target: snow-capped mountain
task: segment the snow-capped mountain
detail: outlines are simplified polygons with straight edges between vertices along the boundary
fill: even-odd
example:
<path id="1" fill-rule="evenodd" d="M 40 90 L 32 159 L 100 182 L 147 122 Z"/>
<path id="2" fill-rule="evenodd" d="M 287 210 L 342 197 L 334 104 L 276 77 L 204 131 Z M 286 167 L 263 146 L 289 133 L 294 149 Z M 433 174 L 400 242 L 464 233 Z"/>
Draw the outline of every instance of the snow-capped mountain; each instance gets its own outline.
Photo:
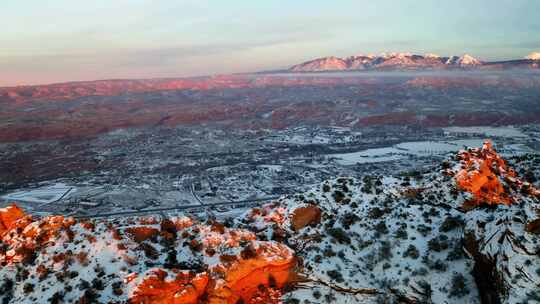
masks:
<path id="1" fill-rule="evenodd" d="M 530 62 L 530 60 L 536 60 L 540 59 L 540 55 L 533 53 L 528 56 L 526 60 L 516 60 L 492 62 L 484 62 L 468 54 L 457 56 L 444 57 L 434 54 L 417 55 L 409 53 L 384 53 L 377 56 L 351 56 L 346 58 L 330 57 L 326 57 L 320 58 L 296 65 L 292 66 L 289 70 L 295 72 L 339 71 L 350 70 L 416 70 L 433 69 L 437 70 L 448 69 L 497 69 L 520 68 L 538 69 L 538 65 Z"/>
<path id="2" fill-rule="evenodd" d="M 526 155 L 514 160 L 515 170 L 486 142 L 482 148 L 464 150 L 423 174 L 392 176 L 366 176 L 361 180 L 344 177 L 326 181 L 306 192 L 284 197 L 249 211 L 230 222 L 202 221 L 181 215 L 164 218 L 160 216 L 101 220 L 78 220 L 61 216 L 31 217 L 15 206 L 0 209 L 0 302 L 5 303 L 176 303 L 192 304 L 263 303 L 538 303 L 540 295 L 540 191 L 534 184 L 521 180 L 517 172 L 532 168 L 540 159 L 539 155 Z"/>
<path id="3" fill-rule="evenodd" d="M 482 63 L 481 61 L 467 54 L 465 54 L 460 57 L 456 56 L 454 56 L 450 57 L 446 62 L 447 65 L 465 67 L 470 66 L 481 65 Z"/>
<path id="4" fill-rule="evenodd" d="M 343 59 L 331 56 L 333 57 L 327 57 L 315 59 L 311 61 L 306 62 L 302 64 L 302 69 L 309 71 L 317 71 L 340 70 L 345 70 L 349 69 L 349 63 L 348 59 Z M 291 70 L 298 71 L 294 66 Z"/>
<path id="5" fill-rule="evenodd" d="M 540 61 L 540 52 L 533 52 L 529 54 L 525 57 L 525 59 L 532 60 Z"/>

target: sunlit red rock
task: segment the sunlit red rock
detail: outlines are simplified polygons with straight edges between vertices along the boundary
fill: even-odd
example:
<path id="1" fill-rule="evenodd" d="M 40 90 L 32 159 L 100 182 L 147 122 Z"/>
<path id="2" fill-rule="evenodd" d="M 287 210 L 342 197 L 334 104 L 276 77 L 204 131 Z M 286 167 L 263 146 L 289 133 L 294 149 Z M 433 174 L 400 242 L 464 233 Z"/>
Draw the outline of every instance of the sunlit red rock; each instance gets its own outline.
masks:
<path id="1" fill-rule="evenodd" d="M 3 209 L 2 207 L 0 210 L 0 234 L 1 234 L 5 231 L 10 229 L 14 227 L 16 221 L 24 217 L 25 213 L 19 207 L 14 204 Z"/>
<path id="2" fill-rule="evenodd" d="M 529 194 L 534 195 L 538 191 L 529 185 L 524 189 L 524 184 L 517 176 L 514 170 L 507 165 L 504 159 L 499 156 L 493 148 L 491 143 L 487 140 L 481 148 L 477 148 L 466 151 L 461 151 L 458 156 L 461 166 L 455 174 L 455 179 L 459 188 L 472 194 L 474 198 L 466 203 L 466 207 L 473 207 L 478 205 L 487 204 L 487 205 L 500 204 L 511 205 L 514 201 L 514 194 L 519 190 L 526 190 Z"/>
<path id="3" fill-rule="evenodd" d="M 73 240 L 74 234 L 70 227 L 75 223 L 74 219 L 61 216 L 49 216 L 45 217 L 40 221 L 36 221 L 30 216 L 23 216 L 14 221 L 8 231 L 18 232 L 12 236 L 7 233 L 2 237 L 1 241 L 11 247 L 11 250 L 0 256 L 0 262 L 10 263 L 31 262 L 35 255 L 35 251 L 42 247 L 53 238 L 57 237 L 60 233 L 64 234 L 67 240 Z M 14 212 L 21 216 L 21 211 L 17 206 Z"/>
<path id="4" fill-rule="evenodd" d="M 274 204 L 268 204 L 258 208 L 252 208 L 250 216 L 253 220 L 258 220 L 262 219 L 265 223 L 270 223 L 272 222 L 278 224 L 282 224 L 286 219 L 286 215 L 287 211 L 285 208 L 278 206 Z"/>
<path id="5" fill-rule="evenodd" d="M 181 271 L 172 276 L 167 272 L 161 269 L 157 269 L 147 276 L 141 284 L 137 287 L 128 303 L 135 304 L 151 303 L 158 304 L 196 304 L 204 293 L 207 287 L 209 279 L 207 273 L 195 274 L 191 272 Z"/>
<path id="6" fill-rule="evenodd" d="M 241 300 L 244 303 L 256 303 L 251 300 L 257 296 L 262 296 L 258 293 L 262 287 L 277 289 L 281 289 L 292 279 L 294 267 L 296 266 L 296 261 L 291 250 L 284 245 L 270 242 L 258 242 L 251 244 L 242 251 L 236 260 L 222 268 L 220 267 L 215 268 L 216 273 L 223 279 L 213 281 L 212 288 L 209 292 L 208 302 L 214 304 L 234 304 Z M 272 303 L 273 299 L 267 299 L 268 303 Z M 269 297 L 272 293 L 267 294 Z"/>

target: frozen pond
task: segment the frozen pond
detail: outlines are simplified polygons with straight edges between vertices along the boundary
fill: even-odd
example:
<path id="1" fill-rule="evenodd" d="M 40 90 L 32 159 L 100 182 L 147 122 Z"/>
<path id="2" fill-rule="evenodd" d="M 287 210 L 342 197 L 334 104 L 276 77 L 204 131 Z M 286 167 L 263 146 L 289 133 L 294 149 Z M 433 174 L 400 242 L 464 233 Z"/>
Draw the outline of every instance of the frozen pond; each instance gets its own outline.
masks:
<path id="1" fill-rule="evenodd" d="M 58 183 L 53 185 L 35 189 L 31 189 L 26 191 L 22 191 L 11 193 L 1 197 L 5 201 L 9 201 L 24 202 L 38 204 L 46 204 L 55 202 L 77 190 L 74 187 L 68 186 L 62 183 Z"/>
<path id="2" fill-rule="evenodd" d="M 521 130 L 512 126 L 500 127 L 475 126 L 471 127 L 448 127 L 443 129 L 444 131 L 452 133 L 460 133 L 473 134 L 484 135 L 488 137 L 504 137 L 509 138 L 524 137 L 528 137 Z"/>
<path id="3" fill-rule="evenodd" d="M 418 156 L 441 155 L 467 148 L 468 147 L 481 147 L 484 141 L 483 139 L 469 139 L 465 140 L 445 141 L 438 142 L 432 141 L 407 142 L 401 143 L 390 147 L 371 149 L 351 153 L 335 154 L 328 155 L 337 158 L 336 162 L 341 165 L 353 165 L 357 163 L 372 163 L 398 160 L 412 156 Z"/>

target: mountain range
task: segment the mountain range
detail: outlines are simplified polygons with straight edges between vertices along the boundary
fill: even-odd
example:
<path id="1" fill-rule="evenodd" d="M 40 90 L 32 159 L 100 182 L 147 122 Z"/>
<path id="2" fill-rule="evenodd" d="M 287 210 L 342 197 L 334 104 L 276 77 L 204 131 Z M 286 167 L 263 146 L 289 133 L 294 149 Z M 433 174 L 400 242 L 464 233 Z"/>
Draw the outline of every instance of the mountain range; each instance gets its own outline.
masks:
<path id="1" fill-rule="evenodd" d="M 498 61 L 482 61 L 470 55 L 466 54 L 459 56 L 452 56 L 446 57 L 433 54 L 419 55 L 408 53 L 384 53 L 380 55 L 359 55 L 342 58 L 332 56 L 319 58 L 295 65 L 289 68 L 289 71 L 296 72 L 344 71 L 365 70 L 424 70 L 463 69 L 467 70 L 482 69 L 492 70 L 513 69 L 538 69 L 540 66 L 540 55 L 537 53 L 532 53 L 523 59 Z"/>

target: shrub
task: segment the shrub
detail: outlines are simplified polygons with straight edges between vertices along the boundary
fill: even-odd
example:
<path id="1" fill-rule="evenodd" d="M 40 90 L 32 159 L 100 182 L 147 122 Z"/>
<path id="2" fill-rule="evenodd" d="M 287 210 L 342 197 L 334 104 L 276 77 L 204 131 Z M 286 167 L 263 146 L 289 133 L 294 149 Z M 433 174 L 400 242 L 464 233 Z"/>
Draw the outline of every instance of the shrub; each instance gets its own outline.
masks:
<path id="1" fill-rule="evenodd" d="M 344 228 L 349 229 L 351 225 L 353 225 L 358 221 L 361 219 L 355 214 L 353 213 L 346 213 L 341 219 L 341 223 Z"/>
<path id="2" fill-rule="evenodd" d="M 467 286 L 467 283 L 465 278 L 462 274 L 456 273 L 455 273 L 452 278 L 451 286 L 449 296 L 452 297 L 462 297 L 466 295 L 470 292 Z"/>
<path id="3" fill-rule="evenodd" d="M 29 293 L 33 291 L 34 289 L 34 285 L 30 283 L 25 283 L 23 287 L 23 291 L 26 293 Z"/>
<path id="4" fill-rule="evenodd" d="M 448 237 L 445 235 L 441 235 L 428 241 L 428 248 L 433 251 L 440 252 L 449 248 L 449 246 Z"/>
<path id="5" fill-rule="evenodd" d="M 420 232 L 425 238 L 428 234 L 428 233 L 432 231 L 432 228 L 428 226 L 421 224 L 419 226 L 418 224 L 417 231 Z"/>
<path id="6" fill-rule="evenodd" d="M 374 228 L 377 234 L 387 234 L 389 232 L 387 227 L 384 221 L 380 221 L 379 223 L 374 226 Z"/>
<path id="7" fill-rule="evenodd" d="M 406 225 L 401 225 L 395 233 L 395 237 L 401 239 L 406 240 L 408 237 L 407 228 L 406 230 Z"/>
<path id="8" fill-rule="evenodd" d="M 342 275 L 340 271 L 336 270 L 329 270 L 328 272 L 327 270 L 327 275 L 332 279 L 337 282 L 340 283 L 344 282 L 343 276 Z"/>
<path id="9" fill-rule="evenodd" d="M 428 270 L 426 268 L 422 267 L 421 267 L 417 269 L 413 271 L 412 270 L 412 275 L 415 276 L 424 276 L 428 274 Z"/>
<path id="10" fill-rule="evenodd" d="M 340 243 L 345 244 L 350 244 L 351 242 L 351 240 L 347 233 L 342 229 L 340 228 L 331 228 L 327 230 L 327 232 L 328 234 Z"/>
<path id="11" fill-rule="evenodd" d="M 462 240 L 460 239 L 455 242 L 453 247 L 450 251 L 447 256 L 447 260 L 452 261 L 458 260 L 464 257 L 464 253 L 462 247 L 463 247 Z"/>
<path id="12" fill-rule="evenodd" d="M 455 217 L 451 216 L 447 216 L 439 228 L 439 231 L 443 232 L 447 232 L 464 226 L 464 222 L 462 218 L 458 216 Z"/>
<path id="13" fill-rule="evenodd" d="M 336 203 L 340 203 L 345 197 L 344 193 L 338 190 L 334 191 L 332 195 Z"/>
<path id="14" fill-rule="evenodd" d="M 420 255 L 419 251 L 418 250 L 414 245 L 410 244 L 406 250 L 403 254 L 403 257 L 409 257 L 413 259 L 418 259 Z"/>
<path id="15" fill-rule="evenodd" d="M 373 219 L 377 219 L 383 216 L 386 212 L 386 210 L 383 210 L 377 207 L 374 207 L 369 211 L 368 216 Z"/>
<path id="16" fill-rule="evenodd" d="M 384 241 L 383 242 L 382 240 L 381 245 L 379 248 L 379 259 L 382 260 L 389 260 L 391 259 L 393 255 L 392 256 L 391 246 L 390 242 Z"/>
<path id="17" fill-rule="evenodd" d="M 432 290 L 431 285 L 427 282 L 423 280 L 422 280 L 417 283 L 421 291 L 421 293 L 424 297 L 424 300 L 420 303 L 431 303 L 431 296 L 433 291 Z"/>
<path id="18" fill-rule="evenodd" d="M 328 184 L 324 184 L 323 187 L 323 191 L 325 192 L 329 192 L 331 188 Z"/>
<path id="19" fill-rule="evenodd" d="M 448 267 L 448 265 L 441 260 L 439 259 L 438 259 L 435 261 L 428 260 L 427 263 L 428 267 L 431 269 L 433 269 L 442 272 L 446 271 Z"/>

